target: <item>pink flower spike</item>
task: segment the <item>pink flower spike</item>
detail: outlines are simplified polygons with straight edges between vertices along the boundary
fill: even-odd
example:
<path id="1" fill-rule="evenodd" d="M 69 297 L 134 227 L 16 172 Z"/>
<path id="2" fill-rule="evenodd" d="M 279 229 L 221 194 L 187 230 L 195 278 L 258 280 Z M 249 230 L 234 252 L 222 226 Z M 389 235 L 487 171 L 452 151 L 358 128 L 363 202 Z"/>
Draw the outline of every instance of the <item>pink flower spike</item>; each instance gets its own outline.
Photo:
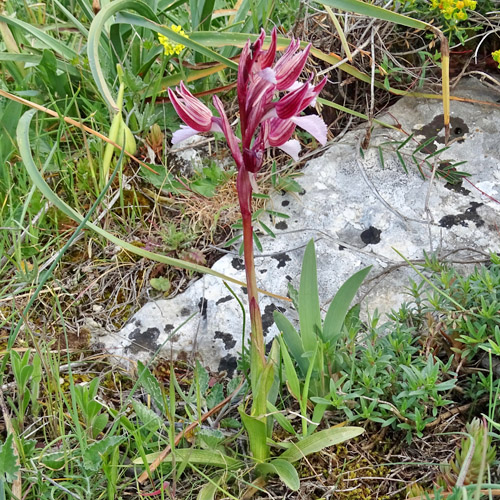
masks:
<path id="1" fill-rule="evenodd" d="M 298 78 L 302 71 L 309 55 L 311 44 L 308 44 L 304 51 L 294 54 L 297 49 L 292 52 L 287 49 L 287 50 L 280 60 L 276 63 L 275 68 L 277 83 L 277 90 L 288 90 Z M 289 47 L 289 50 L 293 43 L 298 48 L 301 42 L 294 43 L 293 40 Z"/>
<path id="2" fill-rule="evenodd" d="M 316 115 L 308 115 L 306 116 L 294 117 L 290 120 L 295 124 L 303 129 L 313 136 L 321 145 L 325 145 L 327 141 L 327 127 L 323 119 Z"/>
<path id="3" fill-rule="evenodd" d="M 170 100 L 180 118 L 190 127 L 200 132 L 205 132 L 211 130 L 213 115 L 209 108 L 191 94 L 181 81 L 180 89 L 176 89 L 179 95 L 178 97 L 169 87 L 168 92 Z"/>
<path id="4" fill-rule="evenodd" d="M 259 61 L 260 67 L 263 69 L 269 68 L 274 62 L 275 57 L 276 53 L 277 43 L 277 31 L 275 26 L 271 33 L 271 40 L 270 45 L 267 51 L 263 52 Z"/>
<path id="5" fill-rule="evenodd" d="M 308 105 L 304 106 L 303 104 L 305 100 L 310 101 L 310 99 L 307 99 L 311 92 L 312 87 L 309 83 L 310 79 L 303 83 L 301 87 L 289 93 L 276 103 L 275 107 L 277 116 L 282 119 L 288 119 L 300 113 Z"/>

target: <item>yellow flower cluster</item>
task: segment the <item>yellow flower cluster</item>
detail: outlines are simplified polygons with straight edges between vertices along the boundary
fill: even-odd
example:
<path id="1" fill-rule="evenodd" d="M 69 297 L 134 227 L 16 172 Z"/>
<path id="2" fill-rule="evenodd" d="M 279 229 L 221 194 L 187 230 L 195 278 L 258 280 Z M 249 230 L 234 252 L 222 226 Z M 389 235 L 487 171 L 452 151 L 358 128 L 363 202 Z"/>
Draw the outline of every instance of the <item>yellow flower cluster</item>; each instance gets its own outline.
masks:
<path id="1" fill-rule="evenodd" d="M 433 9 L 439 9 L 443 15 L 445 19 L 449 20 L 453 18 L 457 21 L 462 21 L 466 20 L 468 16 L 466 10 L 475 10 L 477 4 L 477 0 L 431 0 Z"/>
<path id="2" fill-rule="evenodd" d="M 179 43 L 174 43 L 167 37 L 161 34 L 158 34 L 158 39 L 160 43 L 164 48 L 164 54 L 168 56 L 177 55 L 186 47 Z M 187 36 L 180 25 L 171 25 L 171 29 L 182 36 L 187 38 Z"/>
<path id="3" fill-rule="evenodd" d="M 500 50 L 498 50 L 492 53 L 493 60 L 499 64 L 498 68 L 499 67 L 500 69 Z"/>

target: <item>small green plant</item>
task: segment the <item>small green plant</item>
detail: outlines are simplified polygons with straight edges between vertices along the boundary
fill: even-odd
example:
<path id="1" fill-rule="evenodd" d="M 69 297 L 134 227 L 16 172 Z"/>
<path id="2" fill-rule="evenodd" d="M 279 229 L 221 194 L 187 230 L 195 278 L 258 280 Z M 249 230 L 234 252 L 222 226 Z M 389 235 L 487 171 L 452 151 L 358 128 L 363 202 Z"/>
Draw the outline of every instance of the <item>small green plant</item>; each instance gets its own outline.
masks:
<path id="1" fill-rule="evenodd" d="M 455 457 L 446 465 L 441 467 L 442 476 L 439 478 L 439 482 L 449 487 L 466 485 L 480 483 L 487 467 L 491 466 L 495 460 L 496 456 L 496 448 L 492 444 L 492 438 L 488 434 L 488 427 L 485 419 L 475 418 L 466 425 L 466 430 L 467 436 L 463 438 L 455 453 Z"/>
<path id="2" fill-rule="evenodd" d="M 459 40 L 461 44 L 465 44 L 471 34 L 482 28 L 467 21 L 471 12 L 475 11 L 478 4 L 476 0 L 431 0 L 430 2 L 425 0 L 406 0 L 402 6 L 403 11 L 425 21 L 430 21 L 433 17 L 437 16 L 442 26 L 442 30 L 448 37 L 450 43 L 454 42 L 455 38 Z"/>
<path id="3" fill-rule="evenodd" d="M 97 376 L 89 384 L 79 385 L 75 385 L 74 388 L 77 406 L 80 412 L 88 434 L 91 439 L 96 439 L 106 426 L 108 422 L 108 414 L 103 411 L 104 409 L 102 404 L 95 400 L 99 387 L 100 380 Z"/>
<path id="4" fill-rule="evenodd" d="M 32 353 L 28 348 L 22 357 L 14 350 L 10 352 L 12 367 L 12 371 L 16 384 L 17 399 L 11 405 L 16 416 L 17 431 L 21 433 L 24 429 L 24 421 L 28 406 L 31 405 L 31 417 L 36 417 L 40 409 L 39 399 L 42 374 L 41 359 L 38 353 Z"/>

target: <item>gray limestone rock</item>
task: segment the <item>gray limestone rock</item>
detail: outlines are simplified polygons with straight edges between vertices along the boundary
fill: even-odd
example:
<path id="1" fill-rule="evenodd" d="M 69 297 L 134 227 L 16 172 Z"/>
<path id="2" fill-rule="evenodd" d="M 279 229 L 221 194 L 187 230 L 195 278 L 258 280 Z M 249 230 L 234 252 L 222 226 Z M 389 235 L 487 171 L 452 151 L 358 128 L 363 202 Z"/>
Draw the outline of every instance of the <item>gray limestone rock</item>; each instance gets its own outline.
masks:
<path id="1" fill-rule="evenodd" d="M 290 216 L 285 220 L 263 220 L 267 224 L 274 224 L 276 239 L 262 237 L 263 255 L 256 257 L 258 287 L 285 296 L 289 282 L 298 287 L 304 247 L 311 238 L 315 238 L 318 266 L 318 278 L 321 303 L 326 308 L 341 284 L 356 271 L 371 264 L 373 268 L 362 290 L 364 311 L 386 313 L 406 299 L 404 294 L 411 272 L 395 250 L 410 259 L 421 259 L 424 252 L 438 252 L 442 255 L 460 249 L 476 249 L 484 252 L 500 250 L 499 216 L 500 184 L 500 107 L 452 101 L 451 140 L 450 148 L 427 160 L 441 169 L 452 163 L 467 161 L 457 168 L 471 175 L 456 185 L 437 178 L 430 182 L 431 173 L 424 161 L 425 156 L 444 147 L 441 101 L 403 98 L 379 120 L 394 124 L 394 117 L 405 132 L 415 135 L 401 151 L 407 167 L 407 174 L 394 150 L 396 141 L 403 142 L 407 136 L 396 130 L 377 126 L 373 131 L 369 148 L 362 157 L 358 152 L 365 130 L 351 131 L 323 155 L 307 164 L 299 181 L 304 190 L 300 195 L 274 193 L 269 207 Z M 204 276 L 175 298 L 150 302 L 134 315 L 119 333 L 100 333 L 98 341 L 122 363 L 148 360 L 157 349 L 170 359 L 198 359 L 211 370 L 233 370 L 242 347 L 243 314 L 237 301 L 220 280 L 210 276 Z M 296 315 L 289 303 L 261 295 L 260 304 L 266 338 L 269 342 L 277 332 L 273 322 L 273 310 L 284 311 L 292 320 Z M 452 94 L 497 103 L 500 96 L 473 79 L 462 83 Z M 226 255 L 213 266 L 218 271 L 244 281 L 243 261 L 235 255 Z M 417 144 L 436 136 L 426 149 L 416 154 L 421 166 L 423 177 L 411 159 Z M 246 306 L 246 290 L 234 286 L 232 290 Z"/>

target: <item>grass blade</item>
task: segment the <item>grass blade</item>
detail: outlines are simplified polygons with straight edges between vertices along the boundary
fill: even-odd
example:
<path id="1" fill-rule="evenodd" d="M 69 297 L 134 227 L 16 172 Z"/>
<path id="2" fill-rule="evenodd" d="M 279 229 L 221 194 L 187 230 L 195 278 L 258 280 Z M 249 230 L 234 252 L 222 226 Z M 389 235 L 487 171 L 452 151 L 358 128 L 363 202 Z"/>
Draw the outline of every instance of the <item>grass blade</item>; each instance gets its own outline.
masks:
<path id="1" fill-rule="evenodd" d="M 78 59 L 79 57 L 78 53 L 63 43 L 46 34 L 45 32 L 28 23 L 16 18 L 11 18 L 6 16 L 0 15 L 0 20 L 10 25 L 15 26 L 37 38 L 41 42 L 48 48 L 69 60 Z"/>
<path id="2" fill-rule="evenodd" d="M 116 109 L 116 104 L 108 87 L 102 68 L 99 57 L 99 51 L 101 35 L 105 25 L 109 18 L 122 10 L 129 9 L 134 10 L 140 14 L 158 21 L 154 13 L 149 6 L 137 0 L 117 0 L 105 6 L 95 17 L 90 27 L 88 39 L 87 54 L 88 52 L 89 65 L 97 86 L 102 96 L 109 106 Z"/>

